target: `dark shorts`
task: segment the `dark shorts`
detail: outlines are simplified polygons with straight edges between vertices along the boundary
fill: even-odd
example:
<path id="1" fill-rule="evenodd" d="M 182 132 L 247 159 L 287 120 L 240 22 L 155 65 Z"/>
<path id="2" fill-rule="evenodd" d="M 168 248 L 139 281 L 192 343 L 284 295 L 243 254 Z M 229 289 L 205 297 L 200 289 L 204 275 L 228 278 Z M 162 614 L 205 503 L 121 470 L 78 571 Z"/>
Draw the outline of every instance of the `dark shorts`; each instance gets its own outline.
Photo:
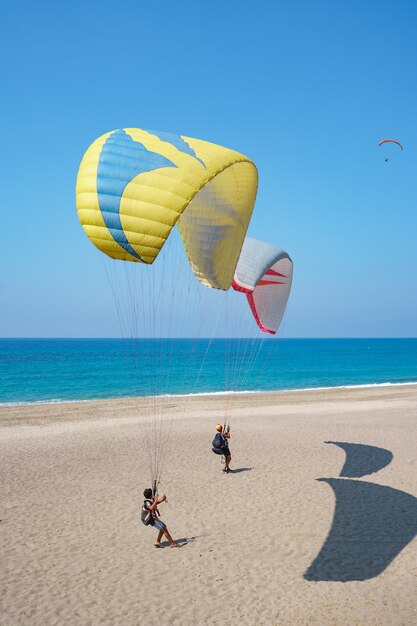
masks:
<path id="1" fill-rule="evenodd" d="M 162 530 L 166 528 L 166 526 L 160 519 L 152 518 L 152 519 L 149 524 L 149 525 L 154 527 L 158 529 L 158 530 Z"/>

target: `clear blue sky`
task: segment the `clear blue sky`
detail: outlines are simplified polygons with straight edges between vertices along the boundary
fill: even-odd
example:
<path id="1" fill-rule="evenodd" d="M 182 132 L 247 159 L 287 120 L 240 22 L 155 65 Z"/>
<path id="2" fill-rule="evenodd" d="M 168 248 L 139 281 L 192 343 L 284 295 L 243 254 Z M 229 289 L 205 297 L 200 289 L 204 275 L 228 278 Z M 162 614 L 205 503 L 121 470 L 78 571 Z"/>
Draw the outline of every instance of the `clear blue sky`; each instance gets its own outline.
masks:
<path id="1" fill-rule="evenodd" d="M 80 159 L 90 143 L 105 131 L 130 126 L 163 130 L 206 139 L 234 148 L 250 156 L 259 167 L 260 181 L 257 204 L 249 234 L 278 244 L 290 253 L 295 264 L 294 284 L 283 330 L 283 337 L 417 336 L 417 4 L 413 1 L 277 1 L 122 2 L 24 2 L 3 4 L 0 25 L 1 79 L 1 185 L 2 245 L 0 249 L 0 337 L 118 336 L 118 328 L 106 277 L 95 250 L 82 232 L 75 210 L 75 180 Z M 384 137 L 397 137 L 404 145 L 404 151 L 390 150 L 387 164 L 377 142 Z"/>

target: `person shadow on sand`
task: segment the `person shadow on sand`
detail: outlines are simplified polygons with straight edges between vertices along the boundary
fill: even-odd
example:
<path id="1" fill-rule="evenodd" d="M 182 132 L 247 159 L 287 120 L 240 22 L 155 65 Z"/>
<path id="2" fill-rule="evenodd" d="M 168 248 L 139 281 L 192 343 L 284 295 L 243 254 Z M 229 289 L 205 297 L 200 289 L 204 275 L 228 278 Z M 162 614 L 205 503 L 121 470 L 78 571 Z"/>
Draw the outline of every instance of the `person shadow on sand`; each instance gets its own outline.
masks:
<path id="1" fill-rule="evenodd" d="M 360 480 L 352 480 L 381 470 L 391 462 L 393 455 L 389 450 L 373 446 L 343 442 L 324 442 L 338 446 L 346 452 L 346 461 L 338 478 L 321 478 L 317 481 L 328 484 L 333 490 L 336 500 L 335 512 L 330 531 L 319 553 L 304 574 L 304 578 L 309 581 L 363 581 L 377 576 L 383 572 L 407 544 L 413 540 L 417 533 L 417 498 L 405 492 L 389 487 Z"/>

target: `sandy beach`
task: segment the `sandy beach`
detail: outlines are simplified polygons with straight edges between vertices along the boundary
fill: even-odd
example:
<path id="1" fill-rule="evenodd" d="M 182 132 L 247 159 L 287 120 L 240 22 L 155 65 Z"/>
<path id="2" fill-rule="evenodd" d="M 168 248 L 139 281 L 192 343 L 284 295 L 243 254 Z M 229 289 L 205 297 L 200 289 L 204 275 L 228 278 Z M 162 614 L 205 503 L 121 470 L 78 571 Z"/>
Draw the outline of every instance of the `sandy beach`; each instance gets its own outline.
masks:
<path id="1" fill-rule="evenodd" d="M 225 403 L 221 396 L 164 398 L 166 416 L 172 423 L 161 491 L 168 495 L 168 503 L 161 505 L 161 515 L 175 539 L 184 545 L 179 549 L 154 549 L 155 531 L 139 522 L 143 488 L 148 487 L 146 465 L 141 448 L 140 403 L 134 399 L 2 407 L 0 411 L 1 532 L 0 621 L 2 625 L 114 624 L 121 625 L 264 625 L 371 626 L 416 625 L 417 617 L 417 385 L 394 386 L 239 395 L 232 403 L 231 446 L 233 474 L 222 475 L 220 459 L 210 452 L 215 425 Z"/>

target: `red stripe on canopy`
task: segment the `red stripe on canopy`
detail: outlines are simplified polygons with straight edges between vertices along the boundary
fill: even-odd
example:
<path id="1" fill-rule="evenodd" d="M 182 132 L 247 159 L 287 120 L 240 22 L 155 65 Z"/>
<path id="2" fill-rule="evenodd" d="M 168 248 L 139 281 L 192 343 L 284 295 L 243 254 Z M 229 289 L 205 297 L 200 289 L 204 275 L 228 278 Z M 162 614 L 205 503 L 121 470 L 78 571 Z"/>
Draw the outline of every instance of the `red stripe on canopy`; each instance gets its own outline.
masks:
<path id="1" fill-rule="evenodd" d="M 258 315 L 255 304 L 253 294 L 251 293 L 246 296 L 252 312 L 254 316 L 258 326 L 262 332 L 264 332 L 270 334 L 276 334 L 276 331 L 270 330 L 263 326 Z"/>
<path id="2" fill-rule="evenodd" d="M 260 280 L 257 284 L 256 286 L 273 285 L 287 284 L 285 282 L 273 281 L 264 280 Z"/>
<path id="3" fill-rule="evenodd" d="M 233 279 L 232 284 L 233 289 L 239 292 L 245 293 L 247 294 L 252 293 L 252 290 L 249 289 L 240 285 L 236 280 L 237 279 Z"/>
<path id="4" fill-rule="evenodd" d="M 271 275 L 275 276 L 284 277 L 286 278 L 287 276 L 282 274 L 282 273 L 276 271 L 271 268 L 270 269 L 266 271 L 265 275 Z"/>

